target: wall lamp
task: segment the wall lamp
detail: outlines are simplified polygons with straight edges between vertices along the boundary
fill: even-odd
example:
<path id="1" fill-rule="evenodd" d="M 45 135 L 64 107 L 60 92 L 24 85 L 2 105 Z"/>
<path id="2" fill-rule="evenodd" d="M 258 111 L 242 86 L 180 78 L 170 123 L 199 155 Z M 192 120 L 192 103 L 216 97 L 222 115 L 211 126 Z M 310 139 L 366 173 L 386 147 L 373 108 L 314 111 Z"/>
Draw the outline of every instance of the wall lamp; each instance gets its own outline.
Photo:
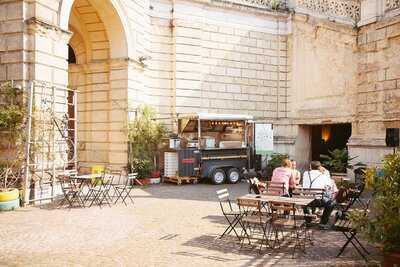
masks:
<path id="1" fill-rule="evenodd" d="M 141 56 L 139 56 L 138 61 L 142 64 L 144 64 L 145 61 L 153 59 L 152 58 L 151 56 L 143 55 Z"/>

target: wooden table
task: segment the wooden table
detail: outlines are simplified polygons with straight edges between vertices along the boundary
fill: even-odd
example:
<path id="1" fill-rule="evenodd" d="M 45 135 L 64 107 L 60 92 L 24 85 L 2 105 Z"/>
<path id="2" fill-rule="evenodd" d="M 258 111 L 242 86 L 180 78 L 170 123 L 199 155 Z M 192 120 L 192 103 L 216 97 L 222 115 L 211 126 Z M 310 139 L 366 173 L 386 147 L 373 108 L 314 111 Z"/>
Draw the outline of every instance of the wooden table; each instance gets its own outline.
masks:
<path id="1" fill-rule="evenodd" d="M 245 195 L 240 197 L 237 199 L 248 200 L 257 200 L 261 202 L 266 202 L 275 201 L 289 204 L 293 204 L 297 206 L 303 207 L 308 206 L 313 200 L 314 202 L 314 198 L 309 198 L 285 197 L 269 195 L 260 195 L 257 197 L 259 195 L 252 194 L 247 194 Z"/>

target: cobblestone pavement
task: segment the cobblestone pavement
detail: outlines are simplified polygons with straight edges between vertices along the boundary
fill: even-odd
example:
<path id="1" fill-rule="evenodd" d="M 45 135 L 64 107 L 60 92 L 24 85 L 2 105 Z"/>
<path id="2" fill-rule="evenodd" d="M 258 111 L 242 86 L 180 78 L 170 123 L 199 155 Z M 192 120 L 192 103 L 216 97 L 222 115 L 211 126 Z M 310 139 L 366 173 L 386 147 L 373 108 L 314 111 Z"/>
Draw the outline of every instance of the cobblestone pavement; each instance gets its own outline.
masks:
<path id="1" fill-rule="evenodd" d="M 247 185 L 243 184 L 218 186 L 206 184 L 177 186 L 173 185 L 156 185 L 134 190 L 135 205 L 126 207 L 122 203 L 111 208 L 59 209 L 38 207 L 22 208 L 14 212 L 0 213 L 0 266 L 208 266 L 356 266 L 364 266 L 365 264 L 351 247 L 339 260 L 334 257 L 345 240 L 341 233 L 325 232 L 317 232 L 315 246 L 307 248 L 307 253 L 292 259 L 290 253 L 273 253 L 269 251 L 259 254 L 258 249 L 240 248 L 235 239 L 229 238 L 218 239 L 218 234 L 222 233 L 226 226 L 215 197 L 215 191 L 227 186 L 234 197 L 245 194 Z"/>

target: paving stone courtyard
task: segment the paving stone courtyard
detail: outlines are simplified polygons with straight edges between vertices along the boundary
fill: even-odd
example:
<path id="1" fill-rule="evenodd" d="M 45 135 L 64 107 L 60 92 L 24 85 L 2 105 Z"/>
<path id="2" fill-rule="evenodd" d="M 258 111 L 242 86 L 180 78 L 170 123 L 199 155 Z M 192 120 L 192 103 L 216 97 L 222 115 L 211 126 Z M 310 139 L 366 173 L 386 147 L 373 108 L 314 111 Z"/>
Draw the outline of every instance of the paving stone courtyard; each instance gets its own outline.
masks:
<path id="1" fill-rule="evenodd" d="M 113 207 L 76 209 L 55 209 L 51 207 L 36 207 L 22 208 L 14 212 L 0 213 L 0 266 L 231 266 L 366 266 L 365 262 L 356 254 L 354 249 L 349 248 L 339 260 L 334 257 L 346 239 L 339 233 L 325 231 L 315 232 L 316 242 L 314 247 L 308 247 L 305 255 L 298 255 L 293 260 L 290 253 L 282 253 L 266 251 L 259 255 L 258 249 L 240 248 L 235 239 L 229 238 L 218 239 L 218 234 L 222 233 L 226 225 L 215 196 L 215 191 L 221 188 L 228 187 L 234 197 L 245 194 L 248 186 L 244 184 L 217 186 L 205 184 L 178 186 L 165 184 L 134 189 L 135 205 L 126 207 L 122 203 Z M 379 257 L 373 256 L 372 264 Z M 368 247 L 375 254 L 375 249 Z"/>

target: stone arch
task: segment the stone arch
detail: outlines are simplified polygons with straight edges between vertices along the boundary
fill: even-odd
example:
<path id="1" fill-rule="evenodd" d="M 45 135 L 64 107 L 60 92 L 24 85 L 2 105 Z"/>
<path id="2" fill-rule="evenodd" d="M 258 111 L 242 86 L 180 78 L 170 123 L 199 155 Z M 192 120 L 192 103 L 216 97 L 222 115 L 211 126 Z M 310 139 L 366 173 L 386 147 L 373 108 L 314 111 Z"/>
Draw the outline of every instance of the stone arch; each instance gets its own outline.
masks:
<path id="1" fill-rule="evenodd" d="M 124 36 L 124 30 L 121 23 L 116 23 L 121 20 L 117 12 L 112 7 L 111 0 L 76 0 L 72 1 L 62 0 L 69 9 L 68 29 L 72 34 L 69 44 L 76 54 L 76 64 L 69 64 L 68 86 L 79 91 L 77 108 L 78 112 L 78 160 L 81 166 L 87 166 L 113 164 L 113 166 L 126 164 L 126 137 L 121 134 L 126 123 L 127 89 L 128 79 L 127 64 L 121 64 L 117 62 L 125 62 L 129 58 L 127 43 L 128 37 Z M 65 9 L 63 16 L 68 16 Z"/>
<path id="2" fill-rule="evenodd" d="M 118 0 L 85 0 L 96 10 L 102 22 L 105 22 L 105 29 L 108 35 L 110 43 L 110 58 L 114 59 L 129 58 L 133 58 L 134 44 L 134 39 L 133 41 L 129 25 L 128 18 Z M 74 3 L 78 0 L 61 0 L 59 7 L 59 15 L 58 20 L 60 28 L 67 30 L 69 29 L 70 19 Z"/>

